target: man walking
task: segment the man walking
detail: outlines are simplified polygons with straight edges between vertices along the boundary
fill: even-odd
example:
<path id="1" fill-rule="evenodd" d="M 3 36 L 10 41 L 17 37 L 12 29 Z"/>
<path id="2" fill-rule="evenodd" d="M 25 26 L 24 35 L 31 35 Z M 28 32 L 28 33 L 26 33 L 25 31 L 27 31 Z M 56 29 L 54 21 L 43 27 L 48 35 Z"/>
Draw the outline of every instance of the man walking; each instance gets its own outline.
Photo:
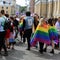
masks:
<path id="1" fill-rule="evenodd" d="M 24 30 L 23 28 L 24 32 L 24 37 L 28 38 L 27 39 L 28 45 L 27 50 L 30 50 L 30 39 L 32 31 L 32 28 L 34 21 L 33 17 L 29 16 L 32 14 L 30 12 L 26 12 L 26 16 L 23 23 L 23 26 Z"/>
<path id="2" fill-rule="evenodd" d="M 5 52 L 4 55 L 5 56 L 7 56 L 8 55 L 6 46 L 5 45 L 5 38 L 4 40 L 5 36 L 5 30 L 4 30 L 5 18 L 4 14 L 5 14 L 4 10 L 1 10 L 0 23 L 0 55 L 1 53 L 1 49 L 3 48 Z"/>

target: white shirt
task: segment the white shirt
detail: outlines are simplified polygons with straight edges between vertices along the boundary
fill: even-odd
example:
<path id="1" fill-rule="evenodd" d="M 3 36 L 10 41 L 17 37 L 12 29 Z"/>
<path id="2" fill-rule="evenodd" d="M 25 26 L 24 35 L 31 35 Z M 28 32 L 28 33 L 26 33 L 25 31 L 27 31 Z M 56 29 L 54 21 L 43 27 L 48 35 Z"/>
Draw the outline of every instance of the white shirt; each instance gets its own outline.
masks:
<path id="1" fill-rule="evenodd" d="M 57 21 L 55 25 L 56 28 L 58 32 L 59 35 L 60 33 L 60 23 Z"/>

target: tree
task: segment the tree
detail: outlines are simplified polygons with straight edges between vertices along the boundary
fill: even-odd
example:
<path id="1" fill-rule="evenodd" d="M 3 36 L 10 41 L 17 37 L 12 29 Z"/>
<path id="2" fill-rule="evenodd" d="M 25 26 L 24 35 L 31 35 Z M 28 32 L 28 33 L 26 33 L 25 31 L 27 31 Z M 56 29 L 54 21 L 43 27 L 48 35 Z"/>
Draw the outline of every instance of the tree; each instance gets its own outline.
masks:
<path id="1" fill-rule="evenodd" d="M 20 7 L 21 14 L 22 13 L 27 10 L 25 9 L 28 7 L 24 6 L 26 7 Z"/>

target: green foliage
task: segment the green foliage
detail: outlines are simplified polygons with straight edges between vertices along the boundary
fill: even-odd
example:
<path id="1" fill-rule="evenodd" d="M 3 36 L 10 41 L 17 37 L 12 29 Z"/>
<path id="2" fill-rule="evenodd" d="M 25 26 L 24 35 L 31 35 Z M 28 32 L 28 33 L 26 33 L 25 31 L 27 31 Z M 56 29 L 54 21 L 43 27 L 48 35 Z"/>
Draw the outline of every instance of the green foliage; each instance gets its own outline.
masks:
<path id="1" fill-rule="evenodd" d="M 20 7 L 21 14 L 22 13 L 27 10 L 25 9 L 28 7 L 24 6 L 26 7 Z"/>

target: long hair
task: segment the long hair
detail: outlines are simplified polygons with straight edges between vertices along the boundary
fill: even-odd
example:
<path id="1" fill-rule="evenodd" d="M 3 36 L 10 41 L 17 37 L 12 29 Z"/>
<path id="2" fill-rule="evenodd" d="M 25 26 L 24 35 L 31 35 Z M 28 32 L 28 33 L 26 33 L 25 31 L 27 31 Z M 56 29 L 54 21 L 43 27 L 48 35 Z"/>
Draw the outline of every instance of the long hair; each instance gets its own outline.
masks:
<path id="1" fill-rule="evenodd" d="M 49 20 L 48 18 L 48 24 L 52 26 L 55 24 L 52 22 L 55 22 L 54 18 L 50 18 Z"/>

